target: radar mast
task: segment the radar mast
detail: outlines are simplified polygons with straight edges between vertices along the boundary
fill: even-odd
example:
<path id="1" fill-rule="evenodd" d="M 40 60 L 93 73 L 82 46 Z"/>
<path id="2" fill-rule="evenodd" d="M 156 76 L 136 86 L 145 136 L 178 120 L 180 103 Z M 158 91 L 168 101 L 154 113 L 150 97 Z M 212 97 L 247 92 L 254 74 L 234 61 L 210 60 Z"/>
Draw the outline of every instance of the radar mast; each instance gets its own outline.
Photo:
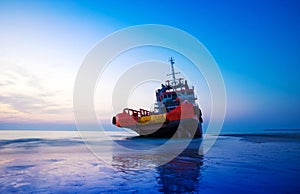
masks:
<path id="1" fill-rule="evenodd" d="M 172 76 L 172 80 L 173 78 L 172 83 L 175 87 L 176 83 L 176 79 L 175 74 L 179 74 L 179 72 L 175 72 L 174 69 L 174 67 L 175 61 L 173 57 L 171 57 L 169 61 L 170 61 L 171 65 L 171 74 L 167 74 L 167 76 L 173 75 Z"/>

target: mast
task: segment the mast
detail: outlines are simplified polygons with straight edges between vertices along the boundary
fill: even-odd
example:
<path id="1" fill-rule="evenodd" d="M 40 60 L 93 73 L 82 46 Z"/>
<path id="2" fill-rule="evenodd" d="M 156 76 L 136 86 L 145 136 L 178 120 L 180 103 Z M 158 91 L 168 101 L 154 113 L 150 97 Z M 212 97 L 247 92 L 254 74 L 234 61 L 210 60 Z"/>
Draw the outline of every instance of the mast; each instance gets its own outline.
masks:
<path id="1" fill-rule="evenodd" d="M 176 84 L 176 79 L 175 74 L 178 74 L 180 73 L 178 72 L 175 73 L 174 68 L 174 66 L 175 62 L 173 57 L 171 57 L 169 61 L 170 61 L 171 65 L 171 74 L 167 74 L 167 76 L 168 76 L 172 75 L 173 81 L 172 82 L 175 86 Z"/>

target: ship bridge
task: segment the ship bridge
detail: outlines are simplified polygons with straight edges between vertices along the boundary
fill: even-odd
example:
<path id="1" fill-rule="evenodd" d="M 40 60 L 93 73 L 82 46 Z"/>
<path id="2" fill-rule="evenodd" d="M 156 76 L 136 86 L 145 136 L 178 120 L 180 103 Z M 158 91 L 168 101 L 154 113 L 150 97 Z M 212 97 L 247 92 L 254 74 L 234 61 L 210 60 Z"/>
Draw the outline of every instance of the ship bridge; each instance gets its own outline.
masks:
<path id="1" fill-rule="evenodd" d="M 174 69 L 175 60 L 171 57 L 170 61 L 171 65 L 171 74 L 167 74 L 168 76 L 172 76 L 172 80 L 167 80 L 166 83 L 161 85 L 161 89 L 156 90 L 156 101 L 155 108 L 157 112 L 168 112 L 172 110 L 182 103 L 185 100 L 195 105 L 195 100 L 197 99 L 194 93 L 194 86 L 190 87 L 185 79 L 182 78 L 176 79 L 176 74 L 180 74 L 180 72 L 175 72 Z"/>

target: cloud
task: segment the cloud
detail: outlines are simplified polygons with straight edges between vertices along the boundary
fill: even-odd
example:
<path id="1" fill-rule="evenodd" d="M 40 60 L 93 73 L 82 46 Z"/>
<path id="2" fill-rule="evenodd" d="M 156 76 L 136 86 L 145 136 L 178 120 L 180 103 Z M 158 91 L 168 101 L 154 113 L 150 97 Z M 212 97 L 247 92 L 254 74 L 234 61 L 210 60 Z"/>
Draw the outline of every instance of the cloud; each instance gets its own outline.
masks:
<path id="1" fill-rule="evenodd" d="M 35 113 L 36 114 L 45 114 L 43 113 L 52 114 L 56 114 L 64 111 L 67 110 L 69 111 L 70 109 L 59 104 L 49 102 L 41 96 L 37 97 L 23 95 L 3 96 L 0 95 L 0 102 L 5 104 L 9 104 L 13 109 L 18 111 L 21 112 L 31 114 Z"/>
<path id="2" fill-rule="evenodd" d="M 70 90 L 64 89 L 73 85 L 55 84 L 54 80 L 59 78 L 48 76 L 43 77 L 36 75 L 36 72 L 32 72 L 25 68 L 18 65 L 0 65 L 3 67 L 0 73 L 0 121 L 28 121 L 26 122 L 35 121 L 47 121 L 47 119 L 52 119 L 55 121 L 72 120 L 72 99 L 71 101 L 72 94 Z"/>

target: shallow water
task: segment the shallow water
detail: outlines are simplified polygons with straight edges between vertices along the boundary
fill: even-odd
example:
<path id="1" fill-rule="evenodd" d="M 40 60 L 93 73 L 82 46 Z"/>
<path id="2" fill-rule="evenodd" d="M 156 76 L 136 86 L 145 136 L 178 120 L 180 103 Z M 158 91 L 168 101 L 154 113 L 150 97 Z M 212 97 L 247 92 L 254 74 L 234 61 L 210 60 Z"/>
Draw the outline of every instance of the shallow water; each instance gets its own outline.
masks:
<path id="1" fill-rule="evenodd" d="M 86 132 L 91 137 L 84 143 L 78 133 L 73 131 L 0 131 L 0 193 L 112 193 L 227 193 L 239 192 L 248 193 L 300 193 L 300 185 L 298 184 L 300 176 L 300 137 L 295 135 L 267 135 L 221 136 L 207 153 L 200 149 L 203 140 L 193 140 L 183 152 L 168 163 L 160 165 L 168 160 L 180 145 L 186 141 L 178 140 L 171 143 L 171 149 L 161 151 L 153 150 L 158 146 L 163 145 L 167 140 L 134 138 L 132 134 L 117 132 L 107 132 L 115 144 L 108 140 L 98 136 L 93 132 Z M 138 150 L 138 152 L 128 151 L 127 149 Z M 123 150 L 119 146 L 128 148 Z M 212 137 L 206 136 L 207 140 Z"/>

